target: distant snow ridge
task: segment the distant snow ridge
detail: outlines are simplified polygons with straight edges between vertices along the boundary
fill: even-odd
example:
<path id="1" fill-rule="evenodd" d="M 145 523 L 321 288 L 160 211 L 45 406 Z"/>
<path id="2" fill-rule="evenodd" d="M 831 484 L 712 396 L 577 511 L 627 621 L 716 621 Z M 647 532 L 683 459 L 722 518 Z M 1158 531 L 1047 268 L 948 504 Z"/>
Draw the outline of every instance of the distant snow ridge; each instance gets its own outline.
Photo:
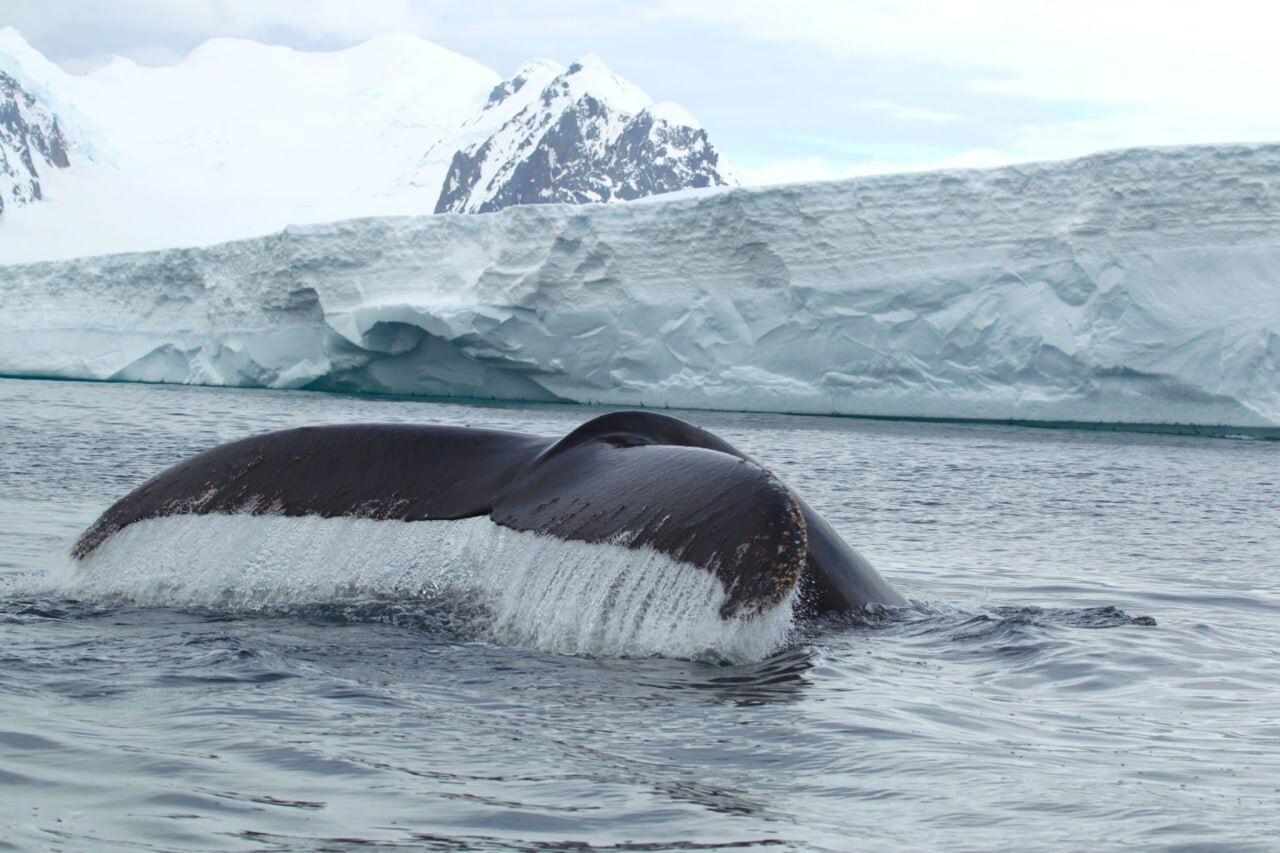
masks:
<path id="1" fill-rule="evenodd" d="M 70 164 L 66 143 L 57 117 L 13 76 L 0 69 L 0 214 L 9 206 L 23 205 L 42 199 L 41 170 L 51 168 L 67 168 Z"/>
<path id="2" fill-rule="evenodd" d="M 678 107 L 653 105 L 649 97 L 589 56 L 569 70 L 547 59 L 529 63 L 507 81 L 485 66 L 412 35 L 384 35 L 347 49 L 330 52 L 301 51 L 241 39 L 213 38 L 173 65 L 150 67 L 118 57 L 85 74 L 70 74 L 38 53 L 13 27 L 0 27 L 0 205 L 8 205 L 0 264 L 205 244 L 265 234 L 292 225 L 378 215 L 421 215 L 437 210 L 490 210 L 514 204 L 620 200 L 684 189 L 737 183 L 701 128 Z"/>
<path id="3" fill-rule="evenodd" d="M 703 131 L 686 111 L 672 104 L 655 105 L 641 90 L 613 74 L 594 53 L 547 79 L 557 67 L 545 61 L 527 66 L 495 88 L 474 126 L 493 127 L 491 134 L 459 149 L 453 156 L 434 212 L 484 213 L 516 205 L 558 203 L 576 204 L 634 199 L 684 189 L 736 185 L 738 181 Z"/>

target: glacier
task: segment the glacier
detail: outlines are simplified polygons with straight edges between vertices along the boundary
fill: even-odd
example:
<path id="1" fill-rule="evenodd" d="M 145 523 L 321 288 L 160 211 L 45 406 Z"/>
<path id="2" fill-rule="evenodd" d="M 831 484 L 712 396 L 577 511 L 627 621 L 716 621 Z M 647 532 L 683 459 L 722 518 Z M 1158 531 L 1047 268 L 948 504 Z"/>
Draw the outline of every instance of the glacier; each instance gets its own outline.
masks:
<path id="1" fill-rule="evenodd" d="M 489 214 L 366 218 L 298 227 L 221 245 L 0 266 L 0 372 L 4 375 L 368 392 L 514 400 L 899 417 L 1280 428 L 1280 144 L 1120 150 L 1069 161 L 969 171 L 926 172 L 764 188 L 742 188 L 605 205 L 516 207 Z"/>

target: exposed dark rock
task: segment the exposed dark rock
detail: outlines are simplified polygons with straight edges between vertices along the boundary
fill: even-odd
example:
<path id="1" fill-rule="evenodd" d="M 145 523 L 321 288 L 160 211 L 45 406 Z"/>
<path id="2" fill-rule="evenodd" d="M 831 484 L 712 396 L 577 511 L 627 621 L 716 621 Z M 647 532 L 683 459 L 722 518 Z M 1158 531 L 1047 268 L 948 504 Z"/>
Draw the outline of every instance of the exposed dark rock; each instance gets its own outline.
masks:
<path id="1" fill-rule="evenodd" d="M 40 179 L 41 168 L 67 168 L 70 164 L 68 148 L 57 118 L 12 76 L 0 71 L 0 214 L 7 204 L 22 205 L 41 199 L 43 195 Z"/>
<path id="2" fill-rule="evenodd" d="M 631 199 L 683 189 L 733 184 L 720 155 L 701 128 L 671 121 L 652 109 L 626 114 L 590 92 L 583 93 L 571 78 L 585 69 L 577 62 L 543 88 L 538 99 L 515 115 L 486 140 L 455 152 L 434 212 L 484 213 L 520 204 L 570 203 L 575 204 Z M 522 76 L 495 87 L 488 106 L 499 103 L 526 83 Z"/>

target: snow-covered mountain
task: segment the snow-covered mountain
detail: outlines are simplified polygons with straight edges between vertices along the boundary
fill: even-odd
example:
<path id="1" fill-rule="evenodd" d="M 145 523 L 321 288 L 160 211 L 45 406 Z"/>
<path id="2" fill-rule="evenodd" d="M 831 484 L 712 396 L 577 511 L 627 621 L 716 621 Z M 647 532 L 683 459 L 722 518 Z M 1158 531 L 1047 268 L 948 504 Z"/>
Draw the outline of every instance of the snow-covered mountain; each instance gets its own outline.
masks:
<path id="1" fill-rule="evenodd" d="M 656 104 L 638 88 L 610 72 L 598 56 L 590 55 L 566 69 L 545 62 L 527 66 L 494 89 L 480 116 L 467 129 L 492 128 L 491 134 L 455 151 L 434 212 L 484 213 L 519 204 L 601 202 L 627 200 L 689 188 L 736 185 L 738 181 L 697 122 L 676 104 Z"/>
<path id="2" fill-rule="evenodd" d="M 388 35 L 339 52 L 305 52 L 238 39 L 211 39 L 174 66 L 146 67 L 118 57 L 86 75 L 71 75 L 38 54 L 12 27 L 0 29 L 0 70 L 21 83 L 17 101 L 27 150 L 36 150 L 32 127 L 38 127 L 55 167 L 72 150 L 71 168 L 52 169 L 33 158 L 41 179 L 34 185 L 24 169 L 19 181 L 23 201 L 41 195 L 45 201 L 5 212 L 0 231 L 0 263 L 209 243 L 267 233 L 289 225 L 372 215 L 433 213 L 455 153 L 489 139 L 524 110 L 525 121 L 561 121 L 566 107 L 560 100 L 544 105 L 536 99 L 559 76 L 570 80 L 578 99 L 595 99 L 620 121 L 648 107 L 648 97 L 592 61 L 596 74 L 569 73 L 546 60 L 525 66 L 538 78 L 520 93 L 519 75 L 507 81 L 480 64 L 411 35 Z M 707 156 L 715 156 L 702 132 L 665 123 L 655 124 L 654 143 L 614 149 L 597 136 L 558 139 L 558 155 L 579 165 L 558 179 L 578 190 L 598 172 L 633 188 L 599 195 L 613 199 L 700 185 L 709 180 L 694 168 L 682 171 L 657 161 L 676 150 L 662 139 L 702 141 Z M 0 148 L 10 162 L 13 133 L 0 129 Z M 485 168 L 516 170 L 521 166 L 487 157 Z M 506 87 L 514 91 L 495 106 L 491 100 Z M 60 122 L 32 123 L 34 114 Z M 55 147 L 55 128 L 67 138 Z M 522 157 L 526 152 L 516 145 L 509 156 Z"/>
<path id="3" fill-rule="evenodd" d="M 67 168 L 70 164 L 67 145 L 57 117 L 32 93 L 23 87 L 18 78 L 9 73 L 0 64 L 0 215 L 7 209 L 43 199 L 42 174 L 50 170 Z"/>
<path id="4" fill-rule="evenodd" d="M 0 375 L 194 383 L 831 414 L 1224 425 L 1280 430 L 1280 144 L 1112 152 L 1079 160 L 978 171 L 917 173 L 816 184 L 744 189 L 620 205 L 533 205 L 487 215 L 374 218 L 305 227 L 217 246 L 0 268 Z"/>

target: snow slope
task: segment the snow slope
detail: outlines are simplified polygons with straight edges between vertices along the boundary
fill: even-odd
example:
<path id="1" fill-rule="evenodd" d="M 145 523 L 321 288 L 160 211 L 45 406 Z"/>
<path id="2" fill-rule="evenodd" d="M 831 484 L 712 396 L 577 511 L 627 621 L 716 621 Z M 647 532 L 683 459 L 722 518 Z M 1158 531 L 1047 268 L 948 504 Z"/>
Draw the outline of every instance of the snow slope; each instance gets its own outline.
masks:
<path id="1" fill-rule="evenodd" d="M 26 205 L 42 199 L 41 173 L 70 166 L 65 142 L 57 119 L 13 77 L 0 70 L 0 214 L 8 206 Z"/>
<path id="2" fill-rule="evenodd" d="M 525 64 L 512 76 L 494 86 L 484 104 L 450 135 L 428 148 L 406 182 L 411 186 L 421 188 L 438 199 L 446 176 L 456 153 L 481 145 L 521 112 L 536 105 L 545 86 L 566 70 L 554 60 L 538 59 Z"/>
<path id="3" fill-rule="evenodd" d="M 238 39 L 211 39 L 174 66 L 145 67 L 119 57 L 85 76 L 70 75 L 32 49 L 13 28 L 0 28 L 0 202 L 45 200 L 0 218 L 0 263 L 214 243 L 272 232 L 291 224 L 330 221 L 353 216 L 432 213 L 456 152 L 492 137 L 519 112 L 527 123 L 545 124 L 562 118 L 564 104 L 539 101 L 540 94 L 566 69 L 545 60 L 531 62 L 509 81 L 482 65 L 412 35 L 382 35 L 358 46 L 335 52 L 305 52 Z M 656 146 L 615 151 L 597 140 L 560 138 L 560 155 L 605 175 L 662 173 L 661 181 L 633 182 L 636 194 L 712 184 L 700 163 L 678 170 L 658 161 L 669 152 Z M 646 95 L 606 70 L 597 58 L 593 72 L 573 75 L 575 94 L 635 111 L 649 103 Z M 44 145 L 46 163 L 21 161 L 19 154 L 54 137 L 58 120 L 76 149 L 69 169 L 60 145 Z M 670 135 L 680 130 L 691 154 L 718 157 L 701 130 L 665 125 Z M 516 170 L 530 152 L 515 148 L 486 163 L 490 169 Z"/>
<path id="4" fill-rule="evenodd" d="M 355 219 L 211 247 L 0 268 L 0 374 L 328 389 L 775 411 L 907 416 L 1280 426 L 1280 144 L 1121 151 L 1071 161 L 979 171 L 920 173 L 608 205 L 516 207 L 490 215 Z"/>
<path id="5" fill-rule="evenodd" d="M 25 44 L 14 43 L 11 29 L 0 30 L 0 215 L 6 210 L 43 199 L 42 175 L 70 166 L 68 146 L 57 118 L 34 92 L 25 72 L 30 56 L 23 61 L 18 59 Z"/>
<path id="6" fill-rule="evenodd" d="M 208 243 L 273 231 L 293 222 L 329 221 L 359 212 L 429 212 L 435 196 L 406 198 L 397 189 L 423 153 L 470 117 L 500 78 L 491 69 L 413 36 L 380 36 L 351 49 L 328 53 L 310 53 L 238 39 L 211 39 L 174 66 L 145 67 L 120 57 L 85 75 L 72 75 L 45 61 L 10 28 L 0 31 L 0 53 L 37 85 L 45 106 L 64 121 L 85 156 L 44 184 L 46 201 L 7 217 L 0 232 L 0 261 L 71 256 L 92 253 Z"/>

